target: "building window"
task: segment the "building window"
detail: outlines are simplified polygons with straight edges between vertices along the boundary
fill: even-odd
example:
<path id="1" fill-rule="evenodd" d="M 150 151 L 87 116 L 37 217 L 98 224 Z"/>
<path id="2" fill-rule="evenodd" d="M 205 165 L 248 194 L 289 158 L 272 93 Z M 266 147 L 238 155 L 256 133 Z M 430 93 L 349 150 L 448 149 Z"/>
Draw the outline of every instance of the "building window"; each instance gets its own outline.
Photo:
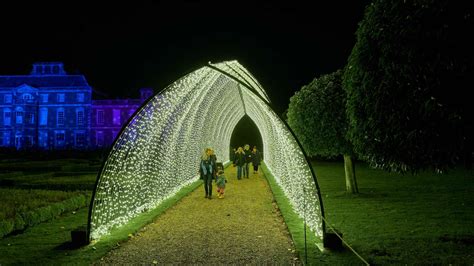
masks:
<path id="1" fill-rule="evenodd" d="M 64 102 L 65 100 L 65 95 L 64 93 L 60 93 L 58 94 L 57 95 L 57 102 Z"/>
<path id="2" fill-rule="evenodd" d="M 8 108 L 4 108 L 3 112 L 3 116 L 4 126 L 10 126 L 11 124 L 11 110 Z"/>
<path id="3" fill-rule="evenodd" d="M 86 136 L 84 131 L 79 131 L 75 133 L 75 146 L 78 147 L 85 147 L 86 145 Z"/>
<path id="4" fill-rule="evenodd" d="M 16 124 L 22 124 L 23 122 L 23 114 L 24 116 L 23 109 L 20 107 L 19 106 L 16 110 Z"/>
<path id="5" fill-rule="evenodd" d="M 84 98 L 84 93 L 77 93 L 76 97 L 77 95 L 77 102 L 84 102 L 85 96 Z"/>
<path id="6" fill-rule="evenodd" d="M 26 114 L 26 119 L 27 123 L 32 124 L 36 123 L 35 122 L 35 118 L 34 120 L 35 117 L 33 113 L 29 112 L 27 113 Z"/>
<path id="7" fill-rule="evenodd" d="M 47 103 L 48 101 L 48 96 L 50 95 L 46 94 L 40 94 L 40 98 L 42 103 Z"/>
<path id="8" fill-rule="evenodd" d="M 65 117 L 64 108 L 58 108 L 57 111 L 57 124 L 58 126 L 63 125 L 64 125 L 64 121 Z"/>
<path id="9" fill-rule="evenodd" d="M 64 146 L 65 142 L 65 131 L 63 130 L 56 130 L 55 133 L 55 145 L 58 147 Z"/>
<path id="10" fill-rule="evenodd" d="M 38 139 L 39 141 L 39 146 L 43 148 L 47 148 L 48 146 L 48 132 L 46 131 L 41 131 L 40 130 Z"/>
<path id="11" fill-rule="evenodd" d="M 3 132 L 3 146 L 10 146 L 10 141 L 11 143 L 10 137 L 11 133 L 7 131 L 8 132 Z"/>
<path id="12" fill-rule="evenodd" d="M 104 114 L 104 110 L 97 110 L 97 124 L 104 124 L 105 119 Z"/>
<path id="13" fill-rule="evenodd" d="M 12 103 L 12 95 L 10 94 L 5 94 L 4 97 L 4 103 Z"/>
<path id="14" fill-rule="evenodd" d="M 32 95 L 28 93 L 24 93 L 22 96 L 22 99 L 26 101 L 28 101 L 33 99 L 33 96 Z"/>
<path id="15" fill-rule="evenodd" d="M 96 143 L 98 147 L 100 147 L 104 146 L 104 132 L 102 131 L 97 131 L 96 134 Z"/>
<path id="16" fill-rule="evenodd" d="M 24 141 L 23 135 L 20 133 L 16 133 L 15 138 L 15 145 L 16 149 L 21 149 L 23 147 Z"/>
<path id="17" fill-rule="evenodd" d="M 120 118 L 121 112 L 120 114 L 120 109 L 113 109 L 113 124 L 116 125 L 120 125 L 121 121 L 121 116 Z"/>
<path id="18" fill-rule="evenodd" d="M 48 109 L 43 107 L 43 108 L 40 109 L 40 116 L 39 121 L 41 126 L 43 126 L 47 125 L 48 119 Z"/>
<path id="19" fill-rule="evenodd" d="M 84 125 L 84 109 L 82 108 L 77 108 L 76 111 L 76 119 L 77 125 Z"/>
<path id="20" fill-rule="evenodd" d="M 113 140 L 115 140 L 117 136 L 118 132 L 117 130 L 113 130 L 112 133 Z"/>

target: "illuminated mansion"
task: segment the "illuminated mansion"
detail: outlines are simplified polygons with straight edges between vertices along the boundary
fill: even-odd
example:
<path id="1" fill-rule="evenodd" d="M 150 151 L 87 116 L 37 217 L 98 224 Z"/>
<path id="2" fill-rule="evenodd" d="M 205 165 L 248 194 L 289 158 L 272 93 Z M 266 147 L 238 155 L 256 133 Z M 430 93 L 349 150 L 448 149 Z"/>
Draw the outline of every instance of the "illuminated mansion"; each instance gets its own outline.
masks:
<path id="1" fill-rule="evenodd" d="M 153 90 L 148 88 L 140 89 L 140 99 L 100 100 L 93 100 L 93 91 L 83 75 L 70 75 L 65 72 L 63 64 L 59 62 L 49 62 L 45 63 L 34 63 L 30 75 L 22 75 L 0 76 L 0 147 L 7 147 L 19 149 L 37 148 L 46 150 L 61 149 L 92 149 L 110 146 L 124 124 L 140 105 L 153 94 Z"/>

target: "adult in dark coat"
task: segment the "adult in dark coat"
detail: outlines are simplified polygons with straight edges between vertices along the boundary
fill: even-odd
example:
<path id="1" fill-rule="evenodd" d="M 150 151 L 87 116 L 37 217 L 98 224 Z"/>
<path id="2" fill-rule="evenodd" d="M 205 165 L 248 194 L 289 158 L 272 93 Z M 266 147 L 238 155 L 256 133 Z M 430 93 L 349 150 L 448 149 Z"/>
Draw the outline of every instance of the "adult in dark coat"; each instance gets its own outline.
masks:
<path id="1" fill-rule="evenodd" d="M 212 189 L 213 171 L 215 167 L 215 165 L 213 165 L 213 161 L 211 159 L 211 152 L 209 148 L 207 148 L 201 157 L 200 168 L 201 172 L 206 195 L 205 197 L 209 199 L 212 199 Z"/>
<path id="2" fill-rule="evenodd" d="M 215 152 L 211 147 L 210 150 L 210 158 L 214 167 L 213 166 L 212 177 L 217 180 L 217 167 L 216 162 L 217 164 L 217 158 Z"/>
<path id="3" fill-rule="evenodd" d="M 239 147 L 235 155 L 235 163 L 237 167 L 237 179 L 240 180 L 241 180 L 242 174 L 242 170 L 244 166 L 245 162 L 245 154 L 243 151 L 242 147 Z"/>
<path id="4" fill-rule="evenodd" d="M 230 161 L 232 161 L 234 168 L 236 165 L 235 161 L 236 159 L 236 154 L 237 150 L 238 149 L 234 148 L 233 149 L 231 152 L 230 157 Z"/>
<path id="5" fill-rule="evenodd" d="M 252 153 L 252 163 L 254 170 L 253 174 L 258 174 L 258 168 L 260 164 L 261 160 L 260 152 L 258 151 L 256 147 L 254 147 Z"/>
<path id="6" fill-rule="evenodd" d="M 244 149 L 245 157 L 245 163 L 243 169 L 243 173 L 244 177 L 249 178 L 249 164 L 251 163 L 252 159 L 252 153 L 250 149 L 250 145 L 246 144 Z"/>

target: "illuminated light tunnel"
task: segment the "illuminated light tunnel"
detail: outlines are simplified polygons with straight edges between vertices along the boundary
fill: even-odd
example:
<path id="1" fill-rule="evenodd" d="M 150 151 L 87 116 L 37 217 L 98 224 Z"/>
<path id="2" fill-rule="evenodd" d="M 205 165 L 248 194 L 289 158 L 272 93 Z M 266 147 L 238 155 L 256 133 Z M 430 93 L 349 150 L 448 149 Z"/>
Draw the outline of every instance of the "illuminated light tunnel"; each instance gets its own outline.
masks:
<path id="1" fill-rule="evenodd" d="M 300 217 L 305 219 L 310 231 L 323 241 L 325 227 L 320 191 L 313 171 L 301 146 L 286 124 L 272 110 L 268 96 L 253 76 L 235 60 L 214 64 L 209 64 L 181 78 L 143 104 L 130 119 L 115 141 L 109 154 L 98 175 L 90 206 L 87 232 L 90 240 L 97 239 L 109 233 L 111 229 L 125 224 L 139 214 L 156 207 L 163 201 L 173 196 L 182 188 L 198 180 L 198 169 L 202 152 L 207 147 L 214 147 L 219 161 L 228 162 L 231 135 L 239 120 L 246 114 L 255 122 L 261 134 L 263 142 L 264 163 L 286 195 L 294 210 Z"/>

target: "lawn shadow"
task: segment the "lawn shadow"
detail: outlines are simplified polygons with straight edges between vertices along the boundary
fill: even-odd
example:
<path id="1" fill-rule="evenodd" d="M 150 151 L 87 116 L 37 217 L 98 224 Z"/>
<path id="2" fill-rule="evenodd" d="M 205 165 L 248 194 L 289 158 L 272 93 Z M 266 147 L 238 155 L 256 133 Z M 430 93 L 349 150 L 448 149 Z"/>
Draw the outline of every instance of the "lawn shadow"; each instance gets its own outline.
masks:
<path id="1" fill-rule="evenodd" d="M 329 197 L 338 198 L 384 198 L 388 197 L 388 193 L 382 192 L 377 191 L 376 189 L 370 188 L 359 189 L 359 193 L 355 194 L 349 193 L 345 191 L 336 192 L 331 195 L 329 195 Z"/>
<path id="2" fill-rule="evenodd" d="M 54 248 L 54 250 L 73 250 L 78 249 L 83 246 L 76 244 L 78 243 L 74 243 L 71 241 L 66 241 L 68 242 L 64 242 Z"/>
<path id="3" fill-rule="evenodd" d="M 452 242 L 461 244 L 466 245 L 474 245 L 474 235 L 450 235 L 446 234 L 439 237 L 439 240 L 443 242 Z"/>

